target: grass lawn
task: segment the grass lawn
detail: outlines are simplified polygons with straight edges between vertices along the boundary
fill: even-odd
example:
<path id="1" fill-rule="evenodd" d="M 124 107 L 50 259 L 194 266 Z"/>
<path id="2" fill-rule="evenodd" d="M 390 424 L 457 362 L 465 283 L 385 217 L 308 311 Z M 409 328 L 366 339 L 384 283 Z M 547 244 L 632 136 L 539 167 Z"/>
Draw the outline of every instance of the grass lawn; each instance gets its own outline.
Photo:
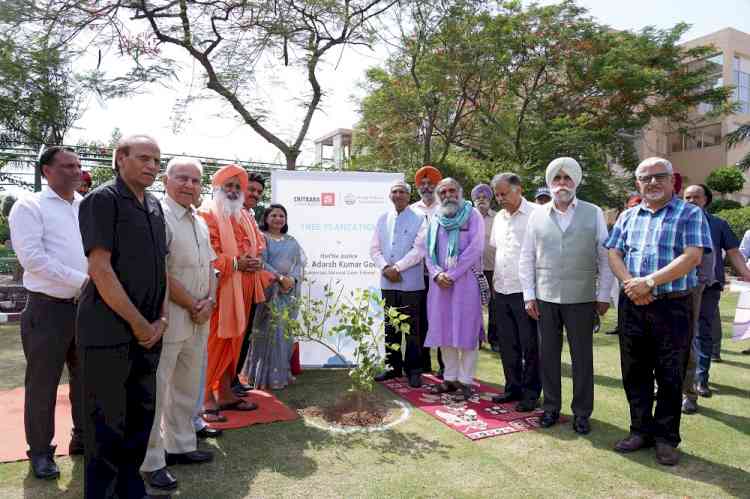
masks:
<path id="1" fill-rule="evenodd" d="M 738 353 L 749 344 L 733 344 L 728 338 L 737 296 L 726 294 L 721 304 L 724 328 L 723 363 L 712 366 L 713 398 L 700 400 L 700 413 L 682 418 L 683 460 L 678 467 L 666 468 L 656 464 L 652 449 L 625 456 L 612 452 L 612 444 L 627 433 L 630 419 L 621 383 L 617 337 L 600 334 L 594 336 L 596 399 L 590 436 L 576 436 L 568 423 L 545 430 L 501 436 L 472 442 L 418 410 L 391 431 L 370 434 L 336 435 L 299 421 L 256 426 L 226 433 L 224 437 L 203 445 L 216 451 L 216 461 L 200 467 L 172 467 L 180 483 L 180 498 L 307 497 L 733 497 L 750 497 L 750 357 Z M 62 476 L 57 482 L 40 482 L 31 476 L 27 462 L 0 465 L 0 498 L 72 498 L 81 496 L 82 459 L 59 458 Z M 300 376 L 297 384 L 279 396 L 292 406 L 321 402 L 348 388 L 348 377 L 342 371 L 309 371 Z M 23 385 L 24 362 L 16 327 L 1 327 L 0 332 L 0 390 Z M 477 376 L 492 385 L 503 383 L 498 355 L 482 350 Z M 563 413 L 570 414 L 571 389 L 569 355 L 564 351 Z M 612 329 L 614 313 L 608 313 L 601 330 Z"/>

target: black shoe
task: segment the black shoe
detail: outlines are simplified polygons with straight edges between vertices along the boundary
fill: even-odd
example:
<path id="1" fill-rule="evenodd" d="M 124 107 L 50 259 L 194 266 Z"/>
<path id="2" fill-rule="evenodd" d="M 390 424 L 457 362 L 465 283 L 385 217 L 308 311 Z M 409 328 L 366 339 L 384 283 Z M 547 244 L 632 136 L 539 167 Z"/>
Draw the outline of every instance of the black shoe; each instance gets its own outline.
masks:
<path id="1" fill-rule="evenodd" d="M 606 331 L 605 334 L 608 335 L 619 335 L 619 329 L 616 328 L 610 331 Z"/>
<path id="2" fill-rule="evenodd" d="M 742 349 L 741 354 L 746 355 L 750 355 L 750 348 L 744 350 L 743 351 Z"/>
<path id="3" fill-rule="evenodd" d="M 166 467 L 152 472 L 142 472 L 144 482 L 151 488 L 159 490 L 175 490 L 178 486 L 178 482 L 171 474 Z"/>
<path id="4" fill-rule="evenodd" d="M 515 412 L 531 412 L 535 410 L 538 406 L 538 399 L 527 399 L 525 400 L 521 400 L 515 407 Z M 493 400 L 494 402 L 494 397 Z"/>
<path id="5" fill-rule="evenodd" d="M 695 388 L 696 393 L 702 397 L 709 398 L 712 396 L 712 392 L 707 383 L 696 383 Z"/>
<path id="6" fill-rule="evenodd" d="M 200 430 L 195 432 L 198 439 L 215 438 L 219 437 L 223 434 L 223 430 L 219 429 L 215 429 L 205 426 Z"/>
<path id="7" fill-rule="evenodd" d="M 682 413 L 687 414 L 694 414 L 698 412 L 699 407 L 696 400 L 691 399 L 684 396 L 682 404 Z"/>
<path id="8" fill-rule="evenodd" d="M 35 476 L 40 479 L 54 479 L 58 478 L 60 474 L 59 469 L 54 460 L 54 447 L 47 453 L 33 455 L 29 455 L 32 469 Z"/>
<path id="9" fill-rule="evenodd" d="M 548 428 L 554 425 L 558 422 L 559 418 L 559 412 L 544 411 L 544 412 L 540 420 L 540 426 L 544 428 Z"/>
<path id="10" fill-rule="evenodd" d="M 232 386 L 231 390 L 234 395 L 239 398 L 240 398 L 246 397 L 250 390 L 246 390 L 242 387 L 245 386 L 250 386 L 248 385 L 237 385 L 233 387 Z"/>
<path id="11" fill-rule="evenodd" d="M 496 395 L 492 397 L 492 403 L 504 403 L 516 401 L 520 401 L 522 398 L 520 394 L 512 392 L 507 392 Z"/>
<path id="12" fill-rule="evenodd" d="M 197 464 L 211 462 L 214 457 L 212 452 L 197 450 L 196 450 L 185 453 L 174 454 L 166 453 L 166 461 L 167 465 L 184 464 Z"/>
<path id="13" fill-rule="evenodd" d="M 381 382 L 401 377 L 403 375 L 402 374 L 393 370 L 389 370 L 385 372 L 378 375 L 373 378 L 377 382 Z"/>
<path id="14" fill-rule="evenodd" d="M 650 437 L 644 436 L 636 433 L 632 433 L 620 440 L 615 444 L 614 449 L 616 452 L 623 453 L 631 453 L 646 448 L 654 447 L 654 440 Z"/>
<path id="15" fill-rule="evenodd" d="M 720 363 L 723 362 L 723 361 L 720 354 L 715 354 L 714 356 L 713 354 L 711 358 L 712 362 Z"/>
<path id="16" fill-rule="evenodd" d="M 441 380 L 445 379 L 444 378 L 444 369 L 439 369 L 437 373 L 436 372 L 436 377 Z"/>
<path id="17" fill-rule="evenodd" d="M 416 372 L 409 375 L 409 386 L 413 388 L 420 388 L 422 385 L 421 373 L 417 372 Z"/>
<path id="18" fill-rule="evenodd" d="M 573 425 L 573 430 L 577 433 L 583 435 L 590 433 L 591 429 L 589 417 L 579 416 L 574 416 Z"/>
<path id="19" fill-rule="evenodd" d="M 254 388 L 250 385 L 245 383 L 238 382 L 233 384 L 232 384 L 231 388 L 234 390 L 235 389 L 245 391 L 250 391 Z"/>
<path id="20" fill-rule="evenodd" d="M 491 350 L 494 352 L 498 353 L 500 352 L 500 348 L 498 343 L 491 343 Z"/>
<path id="21" fill-rule="evenodd" d="M 677 448 L 670 445 L 666 443 L 660 442 L 656 442 L 656 459 L 659 464 L 667 466 L 673 466 L 678 464 L 680 459 L 680 452 Z"/>
<path id="22" fill-rule="evenodd" d="M 69 444 L 68 454 L 72 456 L 75 455 L 84 455 L 84 446 L 83 439 L 79 436 L 73 436 Z"/>

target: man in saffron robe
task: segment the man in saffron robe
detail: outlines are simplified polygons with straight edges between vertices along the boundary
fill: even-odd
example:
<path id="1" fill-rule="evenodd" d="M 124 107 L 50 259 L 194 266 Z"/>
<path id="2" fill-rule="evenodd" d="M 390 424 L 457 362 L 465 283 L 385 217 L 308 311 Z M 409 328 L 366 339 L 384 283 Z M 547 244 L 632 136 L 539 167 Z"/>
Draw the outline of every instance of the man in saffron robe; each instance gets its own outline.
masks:
<path id="1" fill-rule="evenodd" d="M 478 280 L 475 273 L 482 273 L 482 257 L 484 246 L 484 223 L 482 215 L 463 198 L 463 189 L 453 178 L 446 178 L 437 185 L 436 191 L 440 204 L 428 227 L 425 248 L 425 260 L 431 283 L 428 293 L 427 306 L 429 329 L 425 343 L 426 347 L 440 347 L 445 366 L 443 383 L 436 387 L 435 392 L 442 393 L 460 390 L 465 399 L 471 397 L 479 345 L 483 338 L 482 309 Z"/>
<path id="2" fill-rule="evenodd" d="M 244 195 L 248 188 L 248 173 L 238 165 L 228 165 L 217 171 L 212 180 L 214 199 L 203 203 L 200 213 L 207 223 L 211 244 L 217 257 L 213 265 L 219 273 L 219 281 L 217 291 L 217 303 L 211 318 L 207 349 L 208 353 L 204 409 L 204 418 L 208 421 L 223 421 L 220 410 L 234 410 L 247 411 L 257 409 L 256 405 L 237 396 L 231 391 L 231 382 L 235 374 L 251 304 L 265 301 L 264 287 L 270 284 L 270 273 L 262 270 L 261 254 L 265 245 L 264 239 L 257 227 L 255 220 L 243 209 Z"/>

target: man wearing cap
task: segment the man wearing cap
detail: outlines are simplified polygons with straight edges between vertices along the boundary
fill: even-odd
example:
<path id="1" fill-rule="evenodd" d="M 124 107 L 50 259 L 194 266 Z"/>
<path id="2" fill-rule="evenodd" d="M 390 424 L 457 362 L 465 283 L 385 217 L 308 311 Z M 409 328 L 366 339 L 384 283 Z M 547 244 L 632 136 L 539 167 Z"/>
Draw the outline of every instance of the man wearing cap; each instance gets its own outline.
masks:
<path id="1" fill-rule="evenodd" d="M 422 358 L 421 353 L 422 344 L 419 339 L 419 310 L 424 298 L 424 283 L 422 265 L 426 224 L 424 217 L 408 207 L 411 188 L 406 182 L 399 180 L 391 186 L 389 196 L 393 204 L 393 209 L 379 217 L 371 243 L 370 254 L 372 260 L 381 273 L 381 292 L 387 306 L 394 307 L 408 316 L 409 331 L 406 335 L 405 357 L 401 350 L 402 336 L 401 330 L 386 324 L 385 337 L 387 353 L 386 363 L 389 370 L 375 378 L 376 382 L 401 377 L 406 372 L 411 387 L 418 389 L 421 385 Z M 389 348 L 393 344 L 398 345 L 399 349 Z"/>
<path id="2" fill-rule="evenodd" d="M 491 201 L 493 197 L 492 189 L 486 184 L 478 184 L 471 190 L 471 198 L 473 203 L 483 217 L 485 228 L 485 243 L 483 257 L 483 271 L 490 286 L 493 281 L 493 273 L 495 265 L 495 248 L 491 244 L 490 239 L 493 223 L 496 213 L 491 207 Z M 496 325 L 496 313 L 494 305 L 494 296 L 492 293 L 488 306 L 488 316 L 487 339 L 493 351 L 499 351 Z"/>
<path id="3" fill-rule="evenodd" d="M 429 330 L 426 345 L 441 348 L 445 365 L 443 383 L 434 388 L 434 393 L 444 393 L 460 390 L 465 400 L 473 395 L 473 378 L 476 366 L 479 344 L 483 338 L 482 315 L 480 289 L 475 272 L 481 272 L 481 259 L 485 240 L 484 225 L 481 214 L 463 199 L 463 190 L 456 180 L 448 177 L 439 183 L 436 190 L 441 205 L 431 220 L 425 240 L 425 260 L 432 283 L 428 293 Z"/>
<path id="4" fill-rule="evenodd" d="M 606 224 L 602 210 L 593 204 L 577 199 L 576 191 L 582 180 L 582 171 L 577 161 L 568 157 L 554 159 L 547 167 L 545 177 L 552 194 L 552 201 L 537 210 L 530 216 L 519 263 L 519 272 L 527 313 L 539 322 L 540 337 L 542 385 L 544 394 L 542 427 L 550 427 L 558 421 L 561 407 L 561 369 L 562 329 L 566 330 L 571 357 L 573 385 L 573 430 L 580 434 L 590 433 L 590 416 L 593 410 L 594 394 L 593 353 L 593 331 L 596 314 L 604 315 L 608 308 L 613 276 L 608 263 L 607 250 L 602 246 L 608 236 Z"/>
<path id="5" fill-rule="evenodd" d="M 211 244 L 216 255 L 213 265 L 219 273 L 216 302 L 211 318 L 207 349 L 208 353 L 205 385 L 204 417 L 209 421 L 224 421 L 221 410 L 251 411 L 258 408 L 256 404 L 244 400 L 232 392 L 231 383 L 235 376 L 251 305 L 265 301 L 264 289 L 270 282 L 270 273 L 262 270 L 261 254 L 265 246 L 265 241 L 254 220 L 243 207 L 245 193 L 248 189 L 248 173 L 238 165 L 226 165 L 214 174 L 212 181 L 214 199 L 203 203 L 200 213 L 208 226 Z"/>
<path id="6" fill-rule="evenodd" d="M 81 196 L 85 196 L 89 191 L 91 187 L 92 183 L 92 178 L 89 172 L 85 171 L 81 171 L 80 179 L 81 179 L 79 186 L 76 190 Z"/>
<path id="7" fill-rule="evenodd" d="M 143 134 L 123 138 L 118 144 L 113 159 L 117 177 L 87 194 L 80 205 L 79 221 L 84 251 L 88 258 L 90 281 L 83 291 L 78 308 L 77 331 L 83 382 L 85 433 L 84 496 L 88 498 L 115 497 L 144 497 L 146 492 L 139 468 L 144 459 L 155 413 L 156 375 L 162 346 L 161 337 L 169 323 L 168 292 L 166 269 L 167 246 L 164 214 L 159 201 L 146 190 L 154 182 L 160 166 L 160 149 L 153 139 Z"/>
<path id="8" fill-rule="evenodd" d="M 54 461 L 55 446 L 51 445 L 55 432 L 55 410 L 58 387 L 64 365 L 67 365 L 69 376 L 69 395 L 73 424 L 72 437 L 69 449 L 70 455 L 83 453 L 83 432 L 80 365 L 75 336 L 75 320 L 78 296 L 88 281 L 88 267 L 78 227 L 78 214 L 82 199 L 75 190 L 80 182 L 80 159 L 73 150 L 54 145 L 43 152 L 39 160 L 39 169 L 48 182 L 41 192 L 22 197 L 14 204 L 9 216 L 10 229 L 15 251 L 24 270 L 22 283 L 28 292 L 28 300 L 21 317 L 21 340 L 26 361 L 24 411 L 24 425 L 32 471 L 37 478 L 49 479 L 59 477 L 59 470 Z"/>
<path id="9" fill-rule="evenodd" d="M 536 204 L 543 205 L 548 203 L 552 199 L 551 197 L 549 188 L 545 187 L 541 187 L 536 190 L 534 199 Z"/>
<path id="10" fill-rule="evenodd" d="M 435 196 L 435 189 L 437 185 L 442 179 L 442 174 L 438 169 L 431 165 L 426 165 L 417 170 L 415 177 L 415 181 L 416 187 L 420 195 L 420 200 L 409 206 L 424 217 L 425 217 L 428 224 L 440 205 Z M 421 344 L 424 345 L 429 325 L 428 322 L 427 299 L 422 301 L 420 309 L 419 331 Z M 423 347 L 422 352 L 422 368 L 423 372 L 428 373 L 432 371 L 432 364 L 430 352 L 430 348 Z M 441 376 L 444 368 L 440 350 L 438 347 L 438 356 L 439 370 L 438 375 Z M 426 295 L 429 289 L 430 283 L 426 268 L 424 273 L 425 291 Z"/>

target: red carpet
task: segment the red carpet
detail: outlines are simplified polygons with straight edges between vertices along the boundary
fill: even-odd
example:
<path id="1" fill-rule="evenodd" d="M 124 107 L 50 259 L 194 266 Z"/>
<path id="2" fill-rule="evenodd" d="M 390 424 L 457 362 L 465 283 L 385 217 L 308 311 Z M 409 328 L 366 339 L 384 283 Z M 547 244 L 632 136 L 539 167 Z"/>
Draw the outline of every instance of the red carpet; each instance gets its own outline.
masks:
<path id="1" fill-rule="evenodd" d="M 273 394 L 263 391 L 257 390 L 253 390 L 244 399 L 258 404 L 258 409 L 251 411 L 224 411 L 220 412 L 229 419 L 222 423 L 210 423 L 209 427 L 219 429 L 235 429 L 257 424 L 294 420 L 299 417 L 296 412 L 277 399 Z"/>
<path id="2" fill-rule="evenodd" d="M 27 447 L 24 428 L 24 388 L 20 387 L 9 391 L 0 391 L 0 432 L 3 436 L 0 448 L 0 463 L 23 460 L 27 459 L 26 453 Z M 252 401 L 259 405 L 259 409 L 250 412 L 228 411 L 223 412 L 228 418 L 228 422 L 211 424 L 213 428 L 230 429 L 239 428 L 255 424 L 294 420 L 299 416 L 270 393 L 259 391 L 253 391 L 247 399 Z M 68 456 L 68 447 L 70 440 L 72 425 L 68 395 L 68 384 L 59 385 L 55 415 L 55 434 L 52 445 L 57 445 L 56 456 Z"/>
<path id="3" fill-rule="evenodd" d="M 9 391 L 0 391 L 0 433 L 3 437 L 0 447 L 0 462 L 9 462 L 29 459 L 26 454 L 27 448 L 24 426 L 24 388 L 20 387 Z M 57 400 L 55 414 L 55 435 L 52 443 L 57 446 L 56 455 L 64 456 L 68 455 L 68 446 L 71 438 L 72 422 L 70 414 L 70 403 L 68 397 L 68 384 L 58 386 Z"/>
<path id="4" fill-rule="evenodd" d="M 496 404 L 491 401 L 492 396 L 501 392 L 483 384 L 475 385 L 476 395 L 467 401 L 455 401 L 451 394 L 430 394 L 430 386 L 437 384 L 441 381 L 432 375 L 422 375 L 423 387 L 415 389 L 409 386 L 405 378 L 396 379 L 383 382 L 382 385 L 409 402 L 414 406 L 429 414 L 451 428 L 472 440 L 477 440 L 512 433 L 531 430 L 539 427 L 539 419 L 542 413 L 541 409 L 531 413 L 514 412 L 515 402 Z M 567 418 L 561 417 L 559 421 L 564 422 Z"/>

